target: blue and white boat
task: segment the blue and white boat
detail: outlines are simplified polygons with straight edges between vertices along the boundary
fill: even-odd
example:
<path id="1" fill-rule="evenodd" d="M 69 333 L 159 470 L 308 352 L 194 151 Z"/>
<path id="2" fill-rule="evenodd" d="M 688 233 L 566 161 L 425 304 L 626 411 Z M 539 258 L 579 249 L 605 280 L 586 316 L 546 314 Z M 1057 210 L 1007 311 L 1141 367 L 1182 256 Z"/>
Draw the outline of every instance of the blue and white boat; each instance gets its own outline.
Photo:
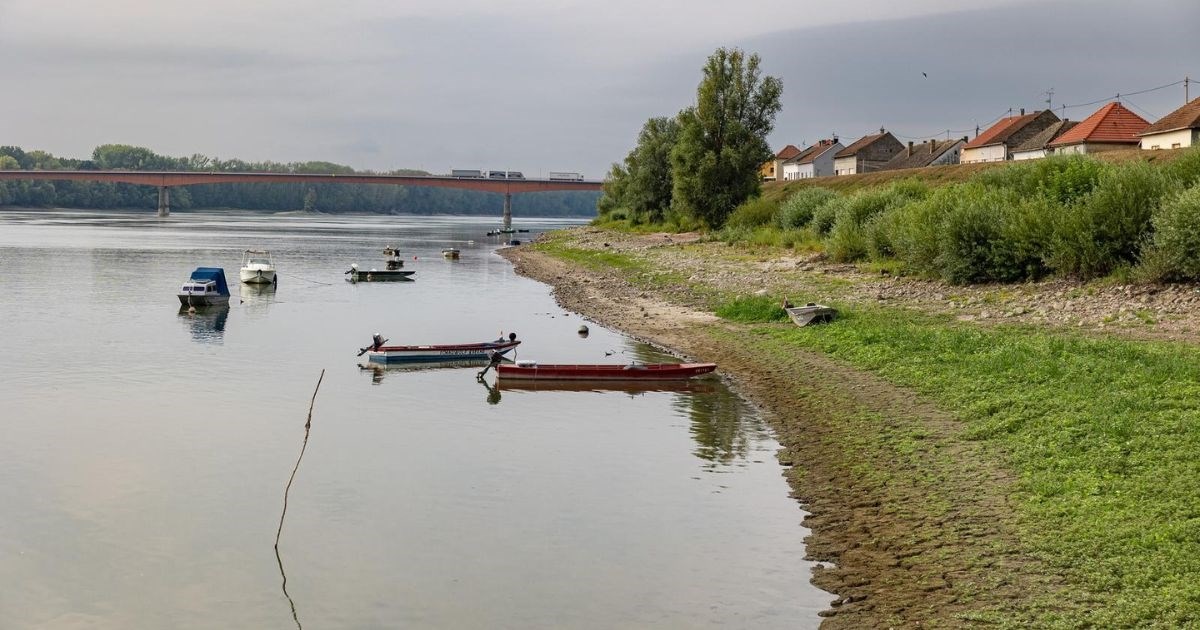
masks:
<path id="1" fill-rule="evenodd" d="M 389 346 L 385 344 L 387 340 L 376 334 L 371 345 L 360 349 L 359 356 L 366 353 L 369 361 L 377 363 L 406 362 L 438 362 L 457 361 L 464 362 L 489 360 L 496 355 L 503 355 L 515 348 L 521 343 L 514 334 L 489 342 L 462 344 L 398 345 Z"/>
<path id="2" fill-rule="evenodd" d="M 191 273 L 190 277 L 183 285 L 178 295 L 181 305 L 199 307 L 217 305 L 225 305 L 229 303 L 230 293 L 222 268 L 200 267 Z"/>

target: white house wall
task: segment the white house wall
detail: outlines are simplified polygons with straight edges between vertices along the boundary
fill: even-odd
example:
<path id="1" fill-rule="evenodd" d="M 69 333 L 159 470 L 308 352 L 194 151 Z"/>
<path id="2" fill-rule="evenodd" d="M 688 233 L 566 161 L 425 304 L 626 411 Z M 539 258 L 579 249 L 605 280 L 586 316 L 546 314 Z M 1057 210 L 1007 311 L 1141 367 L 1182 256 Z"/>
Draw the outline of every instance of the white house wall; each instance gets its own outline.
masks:
<path id="1" fill-rule="evenodd" d="M 997 144 L 977 148 L 965 149 L 962 154 L 961 159 L 962 163 L 988 162 L 1003 161 L 1007 158 L 1007 147 L 1002 144 Z"/>
<path id="2" fill-rule="evenodd" d="M 1141 148 L 1146 150 L 1180 148 L 1184 148 L 1192 146 L 1197 143 L 1197 136 L 1200 135 L 1200 130 L 1190 129 L 1183 129 L 1170 132 L 1148 135 L 1141 138 Z M 1180 147 L 1174 147 L 1177 143 Z"/>
<path id="3" fill-rule="evenodd" d="M 848 156 L 850 157 L 839 158 L 835 158 L 834 163 L 835 175 L 851 175 L 856 173 L 857 165 L 857 156 Z"/>
<path id="4" fill-rule="evenodd" d="M 1034 150 L 1017 152 L 1013 152 L 1012 159 L 1015 161 L 1045 158 L 1048 152 L 1044 149 L 1038 149 Z"/>

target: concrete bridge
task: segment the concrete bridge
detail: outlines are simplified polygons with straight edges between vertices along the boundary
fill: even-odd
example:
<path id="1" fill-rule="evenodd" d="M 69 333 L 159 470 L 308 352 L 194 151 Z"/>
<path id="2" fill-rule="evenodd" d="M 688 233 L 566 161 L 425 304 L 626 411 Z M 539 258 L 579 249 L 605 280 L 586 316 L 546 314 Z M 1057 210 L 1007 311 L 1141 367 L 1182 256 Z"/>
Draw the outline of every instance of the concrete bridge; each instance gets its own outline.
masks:
<path id="1" fill-rule="evenodd" d="M 178 172 L 111 170 L 0 170 L 0 181 L 15 180 L 44 180 L 106 182 L 156 186 L 158 190 L 158 217 L 168 216 L 170 207 L 170 188 L 178 186 L 230 183 L 309 183 L 332 184 L 372 184 L 455 188 L 504 194 L 503 220 L 506 228 L 511 227 L 511 195 L 519 193 L 557 191 L 600 191 L 602 182 L 578 180 L 507 179 L 474 177 L 377 175 L 361 174 L 320 174 L 225 172 Z"/>

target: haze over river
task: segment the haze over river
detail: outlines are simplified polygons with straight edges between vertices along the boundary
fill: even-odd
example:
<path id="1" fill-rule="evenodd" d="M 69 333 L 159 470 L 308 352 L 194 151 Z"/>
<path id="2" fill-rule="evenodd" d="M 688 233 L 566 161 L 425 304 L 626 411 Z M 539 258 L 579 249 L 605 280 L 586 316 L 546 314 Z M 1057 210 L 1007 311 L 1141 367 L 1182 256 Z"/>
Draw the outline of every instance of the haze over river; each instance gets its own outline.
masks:
<path id="1" fill-rule="evenodd" d="M 546 286 L 518 276 L 485 234 L 496 222 L 444 217 L 310 216 L 180 213 L 162 221 L 147 213 L 0 210 L 0 628 L 291 628 L 299 623 L 310 628 L 810 628 L 831 596 L 811 587 L 801 517 L 775 459 L 776 443 L 752 409 L 716 378 L 672 391 L 491 390 L 475 380 L 475 369 L 363 370 L 355 354 L 378 331 L 395 343 L 471 343 L 515 331 L 523 341 L 516 356 L 546 362 L 653 361 L 656 351 L 592 323 L 588 338 L 575 334 L 583 319 L 556 306 Z M 234 294 L 227 312 L 180 314 L 175 292 L 196 266 L 223 266 Z M 345 283 L 349 263 L 382 269 L 384 245 L 401 247 L 415 283 Z M 242 250 L 270 248 L 281 275 L 277 290 L 255 291 L 236 284 Z M 291 491 L 277 561 L 274 546 L 285 484 L 299 454 L 309 402 L 322 369 L 309 443 Z M 451 244 L 463 250 L 460 261 L 444 260 L 438 252 Z M 537 231 L 565 224 L 528 220 L 515 225 Z M 281 562 L 297 619 L 282 588 Z"/>

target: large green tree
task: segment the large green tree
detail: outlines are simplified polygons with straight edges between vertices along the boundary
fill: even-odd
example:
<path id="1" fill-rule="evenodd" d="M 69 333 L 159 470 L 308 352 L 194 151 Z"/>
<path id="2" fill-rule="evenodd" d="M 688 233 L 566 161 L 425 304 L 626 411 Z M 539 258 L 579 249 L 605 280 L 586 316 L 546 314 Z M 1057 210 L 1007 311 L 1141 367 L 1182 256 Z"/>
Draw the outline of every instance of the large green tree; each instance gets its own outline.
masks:
<path id="1" fill-rule="evenodd" d="M 624 164 L 614 164 L 604 184 L 604 196 L 597 202 L 601 212 L 608 213 L 623 208 L 635 222 L 657 223 L 662 221 L 666 210 L 670 208 L 673 186 L 671 170 L 670 155 L 679 135 L 679 123 L 675 118 L 659 117 L 647 120 L 639 134 L 637 146 L 625 157 Z"/>
<path id="2" fill-rule="evenodd" d="M 733 209 L 760 191 L 759 167 L 772 156 L 766 137 L 773 129 L 775 116 L 781 108 L 782 81 L 775 77 L 761 75 L 759 55 L 748 55 L 739 49 L 720 48 L 708 58 L 697 92 L 697 103 L 681 112 L 679 138 L 671 153 L 674 210 L 714 228 L 722 226 Z"/>

